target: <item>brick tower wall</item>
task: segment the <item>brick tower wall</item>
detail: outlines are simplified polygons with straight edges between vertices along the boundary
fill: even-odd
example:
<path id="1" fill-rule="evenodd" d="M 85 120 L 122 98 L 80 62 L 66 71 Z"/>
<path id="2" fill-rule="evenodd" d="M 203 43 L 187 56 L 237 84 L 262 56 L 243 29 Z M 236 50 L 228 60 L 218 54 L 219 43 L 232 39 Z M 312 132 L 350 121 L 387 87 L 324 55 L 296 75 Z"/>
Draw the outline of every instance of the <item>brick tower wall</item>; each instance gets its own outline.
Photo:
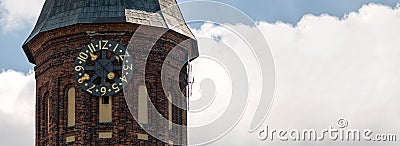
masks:
<path id="1" fill-rule="evenodd" d="M 112 97 L 112 123 L 99 123 L 99 97 L 94 97 L 89 94 L 78 86 L 74 74 L 74 60 L 83 46 L 88 44 L 94 40 L 112 40 L 120 43 L 127 47 L 129 43 L 134 43 L 138 46 L 145 46 L 151 44 L 146 37 L 152 37 L 155 31 L 163 31 L 162 28 L 148 27 L 139 39 L 130 42 L 132 36 L 138 27 L 136 24 L 120 23 L 112 23 L 108 24 L 79 24 L 54 30 L 40 34 L 27 44 L 31 50 L 35 62 L 36 92 L 36 145 L 149 145 L 168 145 L 149 135 L 148 140 L 138 140 L 137 134 L 147 134 L 136 122 L 129 110 L 123 92 L 118 93 Z M 167 31 L 157 42 L 155 46 L 150 46 L 152 50 L 146 64 L 145 78 L 147 90 L 152 103 L 163 116 L 168 119 L 168 101 L 162 89 L 161 78 L 161 67 L 165 58 L 169 51 L 175 47 L 177 43 L 187 40 L 188 38 L 180 34 L 173 31 Z M 67 109 L 68 105 L 67 90 L 71 87 L 75 87 L 76 91 L 75 126 L 67 127 Z M 169 135 L 171 141 L 180 141 L 180 143 L 186 143 L 187 139 L 187 134 L 186 129 L 171 128 L 173 130 L 161 130 L 160 134 Z M 177 124 L 186 125 L 187 121 L 186 110 L 178 108 L 174 106 L 173 111 L 173 122 Z M 180 90 L 185 94 L 186 80 L 187 75 L 186 68 L 177 67 L 171 68 L 170 72 L 179 72 L 179 82 L 181 86 Z M 188 49 L 182 49 L 182 55 L 175 57 L 177 62 L 185 61 L 188 57 Z M 158 126 L 163 129 L 168 129 L 168 125 L 157 125 L 157 121 L 152 121 L 151 117 L 157 113 L 149 113 L 149 122 L 150 126 Z M 105 131 L 112 131 L 112 138 L 108 139 L 100 139 L 98 133 Z M 136 74 L 136 78 L 132 78 L 133 88 L 140 83 L 140 75 Z M 66 143 L 66 137 L 75 135 L 75 141 L 70 143 Z M 142 51 L 138 50 L 132 55 L 134 59 L 139 56 L 143 56 Z M 174 99 L 179 101 L 182 105 L 186 105 L 186 99 Z M 137 96 L 135 90 L 132 96 Z M 177 64 L 171 63 L 172 67 Z M 48 116 L 50 125 L 48 125 Z M 190 48 L 191 46 L 183 46 Z"/>

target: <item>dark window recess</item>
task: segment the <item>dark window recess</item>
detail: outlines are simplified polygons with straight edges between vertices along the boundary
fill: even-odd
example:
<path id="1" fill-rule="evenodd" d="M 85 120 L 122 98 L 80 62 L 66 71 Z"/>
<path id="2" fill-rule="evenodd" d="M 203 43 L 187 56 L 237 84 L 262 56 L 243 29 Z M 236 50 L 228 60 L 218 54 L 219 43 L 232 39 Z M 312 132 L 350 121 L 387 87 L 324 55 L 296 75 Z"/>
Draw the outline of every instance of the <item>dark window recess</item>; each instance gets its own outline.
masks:
<path id="1" fill-rule="evenodd" d="M 102 104 L 109 104 L 109 97 L 108 96 L 106 97 L 102 97 Z"/>

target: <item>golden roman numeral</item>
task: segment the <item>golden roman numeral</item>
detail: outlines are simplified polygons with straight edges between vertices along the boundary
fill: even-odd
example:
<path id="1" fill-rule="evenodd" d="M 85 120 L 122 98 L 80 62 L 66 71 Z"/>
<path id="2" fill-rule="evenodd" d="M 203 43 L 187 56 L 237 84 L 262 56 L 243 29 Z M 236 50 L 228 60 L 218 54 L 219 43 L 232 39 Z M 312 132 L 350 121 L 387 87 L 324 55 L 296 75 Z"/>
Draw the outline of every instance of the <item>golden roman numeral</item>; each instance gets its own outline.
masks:
<path id="1" fill-rule="evenodd" d="M 93 86 L 87 89 L 86 91 L 90 93 L 92 93 L 92 89 L 96 87 L 95 86 L 94 84 Z"/>
<path id="2" fill-rule="evenodd" d="M 88 44 L 88 47 L 90 51 L 91 53 L 92 51 L 92 53 L 96 51 L 96 49 L 93 44 L 92 42 L 89 46 Z"/>
<path id="3" fill-rule="evenodd" d="M 116 44 L 115 49 L 114 47 L 113 52 L 115 52 L 119 45 L 120 44 Z"/>
<path id="4" fill-rule="evenodd" d="M 121 80 L 125 82 L 128 82 L 125 75 L 121 76 L 123 77 L 120 77 Z"/>
<path id="5" fill-rule="evenodd" d="M 86 62 L 86 61 L 88 57 L 88 55 L 86 53 L 80 52 L 78 57 L 76 58 L 84 62 Z"/>
<path id="6" fill-rule="evenodd" d="M 123 68 L 125 70 L 129 70 L 127 69 L 132 70 L 133 68 L 133 64 L 129 64 L 131 65 L 124 65 Z"/>
<path id="7" fill-rule="evenodd" d="M 108 47 L 106 45 L 108 44 L 108 40 L 102 40 L 100 41 L 99 42 L 99 46 L 100 50 L 108 50 Z M 102 45 L 102 43 L 103 42 L 106 44 Z"/>

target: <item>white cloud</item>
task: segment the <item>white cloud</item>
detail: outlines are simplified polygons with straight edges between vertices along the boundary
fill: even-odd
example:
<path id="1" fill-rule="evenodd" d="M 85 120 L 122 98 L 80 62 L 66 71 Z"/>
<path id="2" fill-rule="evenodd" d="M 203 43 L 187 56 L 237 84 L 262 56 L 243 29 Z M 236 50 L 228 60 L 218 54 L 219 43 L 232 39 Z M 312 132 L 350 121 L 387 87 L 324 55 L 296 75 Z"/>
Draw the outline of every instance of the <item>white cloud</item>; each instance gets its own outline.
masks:
<path id="1" fill-rule="evenodd" d="M 296 26 L 280 22 L 274 23 L 258 22 L 257 26 L 266 37 L 270 44 L 276 67 L 277 80 L 276 97 L 272 110 L 266 122 L 271 128 L 280 129 L 289 129 L 293 128 L 302 129 L 314 128 L 319 129 L 335 126 L 337 118 L 344 117 L 349 121 L 351 128 L 370 129 L 379 133 L 393 133 L 400 136 L 400 97 L 400 51 L 399 47 L 400 37 L 400 7 L 392 8 L 376 4 L 364 5 L 358 12 L 349 13 L 346 17 L 341 19 L 333 16 L 326 15 L 316 16 L 306 14 Z M 321 142 L 316 143 L 272 142 L 258 140 L 256 133 L 248 133 L 250 121 L 257 105 L 257 99 L 252 93 L 249 108 L 242 121 L 233 131 L 212 145 L 344 145 L 374 145 L 378 143 Z M 200 29 L 194 31 L 197 36 L 214 38 L 218 36 L 221 40 L 220 45 L 223 43 L 231 45 L 235 51 L 247 49 L 231 32 L 223 27 L 207 24 Z M 237 31 L 244 32 L 247 40 L 257 39 L 252 34 L 257 29 L 241 25 L 227 25 Z M 212 118 L 213 113 L 202 113 L 204 118 L 190 119 L 199 124 Z M 252 75 L 249 78 L 250 90 L 260 88 L 256 77 Z M 250 73 L 257 72 L 253 64 L 249 68 Z M 208 67 L 194 69 L 204 71 L 213 70 Z M 226 98 L 222 101 L 229 102 L 229 97 L 220 96 L 216 98 Z M 381 145 L 399 145 L 395 143 L 379 143 Z M 212 106 L 217 107 L 223 103 L 214 102 Z M 200 74 L 195 74 L 195 78 L 205 78 Z M 213 76 L 223 76 L 224 73 L 218 74 L 214 73 Z M 244 64 L 251 62 L 246 58 Z M 214 47 L 219 45 L 214 45 L 205 47 Z M 200 53 L 202 48 L 200 41 Z M 197 84 L 201 82 L 197 79 Z"/>
<path id="2" fill-rule="evenodd" d="M 345 117 L 353 128 L 368 128 L 383 133 L 395 133 L 400 136 L 398 130 L 400 126 L 400 98 L 398 98 L 400 85 L 400 51 L 399 47 L 400 37 L 400 10 L 399 6 L 393 9 L 385 6 L 371 4 L 363 7 L 357 12 L 351 13 L 342 19 L 327 15 L 317 16 L 307 15 L 295 26 L 278 22 L 274 24 L 263 22 L 257 24 L 270 43 L 276 64 L 277 80 L 276 99 L 266 123 L 275 129 L 306 128 L 327 128 L 327 126 L 335 126 L 336 120 L 340 117 Z M 0 145 L 32 145 L 34 140 L 34 114 L 35 86 L 33 73 L 25 74 L 9 70 L 0 72 L 0 129 L 4 134 L 0 138 Z M 355 145 L 374 145 L 378 143 L 338 143 L 320 142 L 316 143 L 264 142 L 259 141 L 256 133 L 248 133 L 248 128 L 257 100 L 255 91 L 250 93 L 251 98 L 248 112 L 244 116 L 243 121 L 230 133 L 212 145 Z M 21 28 L 25 25 L 32 25 L 32 21 L 36 19 L 43 1 L 26 0 L 22 1 L 2 0 L 0 6 L 2 30 L 13 30 Z M 200 29 L 193 32 L 204 37 L 218 37 L 223 42 L 230 45 L 243 56 L 249 55 L 242 43 L 227 30 L 221 27 L 207 24 Z M 260 84 L 257 78 L 257 67 L 250 65 L 246 67 L 252 73 L 249 77 L 251 91 L 256 90 Z M 255 29 L 247 26 L 236 25 L 232 26 L 235 30 L 247 32 L 245 38 L 250 39 Z M 213 113 L 203 113 L 203 118 L 199 117 L 193 122 L 201 123 L 221 114 L 221 111 L 212 111 Z M 208 65 L 194 70 L 206 71 L 210 69 Z M 251 64 L 255 59 L 244 59 L 244 64 Z M 225 105 L 217 100 L 212 106 Z M 20 6 L 18 3 L 29 3 L 34 5 Z M 217 110 L 224 110 L 224 108 L 216 107 L 211 107 Z M 398 145 L 398 143 L 385 143 L 389 145 Z M 222 92 L 229 91 L 224 88 Z M 219 74 L 212 74 L 218 77 Z M 195 79 L 199 79 L 199 74 Z"/>
<path id="3" fill-rule="evenodd" d="M 44 0 L 0 0 L 0 24 L 2 30 L 6 32 L 28 28 L 33 27 L 35 21 L 38 17 L 41 9 L 44 3 Z"/>
<path id="4" fill-rule="evenodd" d="M 0 131 L 3 133 L 0 137 L 0 145 L 34 145 L 34 129 L 35 97 L 35 84 L 34 73 L 31 71 L 30 73 L 26 74 L 12 70 L 4 70 L 0 72 Z"/>

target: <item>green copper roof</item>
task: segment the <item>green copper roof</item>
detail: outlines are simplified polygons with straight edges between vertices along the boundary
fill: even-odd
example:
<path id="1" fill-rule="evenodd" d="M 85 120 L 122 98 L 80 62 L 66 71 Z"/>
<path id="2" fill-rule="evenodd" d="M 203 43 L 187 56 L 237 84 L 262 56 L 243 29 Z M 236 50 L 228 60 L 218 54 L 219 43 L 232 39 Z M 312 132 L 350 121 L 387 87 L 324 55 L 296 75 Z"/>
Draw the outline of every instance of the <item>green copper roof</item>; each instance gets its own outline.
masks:
<path id="1" fill-rule="evenodd" d="M 193 34 L 191 33 L 184 20 L 175 0 L 46 0 L 36 24 L 32 32 L 25 42 L 23 48 L 28 57 L 29 61 L 33 63 L 33 59 L 27 45 L 27 43 L 40 33 L 76 24 L 106 23 L 121 22 L 125 22 L 160 27 L 171 29 L 175 31 L 191 38 L 194 38 Z"/>
<path id="2" fill-rule="evenodd" d="M 178 24 L 184 24 L 183 18 L 177 5 L 175 0 L 46 0 L 38 20 L 34 29 L 24 44 L 24 45 L 39 33 L 75 24 L 84 23 L 99 23 L 122 22 L 127 22 L 153 26 L 168 28 L 172 29 L 189 37 L 195 38 L 185 24 L 183 27 L 182 25 L 176 26 Z"/>

